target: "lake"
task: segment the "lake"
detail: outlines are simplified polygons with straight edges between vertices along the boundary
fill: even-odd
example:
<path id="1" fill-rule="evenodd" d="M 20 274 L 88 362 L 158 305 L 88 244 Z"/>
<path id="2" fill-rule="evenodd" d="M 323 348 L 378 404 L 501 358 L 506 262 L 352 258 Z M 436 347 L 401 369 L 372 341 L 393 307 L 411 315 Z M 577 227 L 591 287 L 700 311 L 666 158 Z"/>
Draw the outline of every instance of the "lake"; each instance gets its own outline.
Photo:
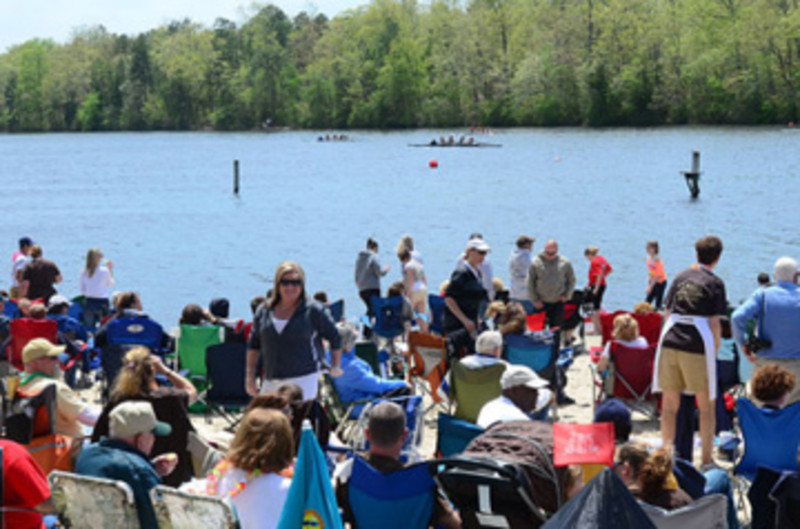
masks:
<path id="1" fill-rule="evenodd" d="M 644 241 L 658 238 L 669 277 L 694 262 L 693 242 L 705 233 L 720 234 L 726 246 L 717 272 L 727 283 L 730 300 L 736 303 L 755 289 L 757 273 L 769 270 L 780 255 L 800 256 L 800 189 L 797 165 L 800 131 L 780 128 L 666 128 L 658 129 L 506 129 L 475 139 L 502 144 L 502 148 L 468 149 L 412 148 L 407 145 L 458 131 L 350 132 L 351 143 L 317 143 L 317 132 L 249 133 L 133 133 L 0 135 L 0 170 L 6 199 L 0 239 L 3 258 L 8 260 L 20 235 L 30 235 L 59 266 L 65 279 L 59 290 L 69 296 L 78 294 L 78 280 L 87 249 L 98 245 L 114 263 L 118 290 L 139 290 L 146 310 L 167 327 L 175 325 L 185 303 L 207 304 L 212 297 L 230 297 L 233 316 L 247 316 L 251 297 L 266 293 L 277 263 L 288 258 L 300 262 L 308 273 L 307 291 L 327 290 L 330 299 L 346 298 L 346 314 L 351 320 L 364 312 L 353 281 L 355 257 L 369 235 L 380 241 L 380 260 L 393 266 L 382 287 L 401 277 L 394 249 L 401 234 L 411 233 L 422 253 L 432 291 L 449 275 L 471 232 L 482 232 L 490 246 L 495 275 L 508 282 L 507 258 L 519 234 L 534 234 L 536 253 L 551 236 L 560 242 L 561 252 L 573 261 L 580 286 L 586 284 L 587 264 L 582 249 L 595 244 L 614 267 L 605 300 L 608 309 L 630 308 L 643 298 L 646 281 Z M 689 169 L 693 149 L 701 151 L 701 197 L 692 202 L 680 171 Z M 241 193 L 232 194 L 233 159 L 241 162 Z M 435 158 L 438 170 L 427 166 Z"/>

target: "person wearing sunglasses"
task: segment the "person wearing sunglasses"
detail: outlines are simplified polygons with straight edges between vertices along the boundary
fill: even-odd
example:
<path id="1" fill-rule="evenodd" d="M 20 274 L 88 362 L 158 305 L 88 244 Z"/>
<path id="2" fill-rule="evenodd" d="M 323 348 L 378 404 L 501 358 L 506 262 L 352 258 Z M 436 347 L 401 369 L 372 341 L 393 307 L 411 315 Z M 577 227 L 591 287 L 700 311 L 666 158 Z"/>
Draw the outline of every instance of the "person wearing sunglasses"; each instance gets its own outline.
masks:
<path id="1" fill-rule="evenodd" d="M 331 376 L 341 376 L 341 357 L 340 336 L 333 321 L 322 305 L 307 298 L 305 288 L 305 273 L 299 264 L 286 260 L 278 266 L 274 276 L 273 295 L 256 311 L 249 340 L 245 383 L 248 392 L 252 395 L 258 394 L 256 366 L 260 356 L 264 367 L 260 392 L 275 391 L 281 384 L 292 383 L 298 385 L 307 399 L 314 399 L 317 395 L 320 368 L 324 357 L 323 339 L 327 341 L 331 350 Z"/>

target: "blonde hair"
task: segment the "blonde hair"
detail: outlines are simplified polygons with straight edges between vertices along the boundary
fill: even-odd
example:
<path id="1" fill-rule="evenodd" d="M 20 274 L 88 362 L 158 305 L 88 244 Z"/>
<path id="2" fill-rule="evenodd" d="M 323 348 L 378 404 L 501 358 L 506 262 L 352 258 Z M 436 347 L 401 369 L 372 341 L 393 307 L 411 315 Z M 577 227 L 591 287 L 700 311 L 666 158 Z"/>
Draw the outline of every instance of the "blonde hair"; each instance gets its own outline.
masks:
<path id="1" fill-rule="evenodd" d="M 297 273 L 302 283 L 300 299 L 304 299 L 306 295 L 305 288 L 306 279 L 304 271 L 298 263 L 291 261 L 284 261 L 278 265 L 274 275 L 274 285 L 271 298 L 269 301 L 269 308 L 274 308 L 281 302 L 280 289 L 280 282 L 284 275 L 293 272 Z"/>
<path id="2" fill-rule="evenodd" d="M 649 303 L 647 301 L 638 303 L 634 307 L 634 314 L 639 315 L 643 315 L 650 314 L 654 312 L 653 306 Z"/>
<path id="3" fill-rule="evenodd" d="M 29 317 L 36 320 L 42 320 L 46 319 L 47 314 L 47 310 L 44 304 L 40 303 L 35 303 L 30 306 L 29 312 Z"/>
<path id="4" fill-rule="evenodd" d="M 33 259 L 37 259 L 42 257 L 43 253 L 41 246 L 37 244 L 35 244 L 30 248 L 29 252 L 29 256 Z"/>
<path id="5" fill-rule="evenodd" d="M 91 248 L 88 252 L 86 258 L 86 264 L 85 268 L 88 276 L 92 277 L 98 267 L 103 256 L 102 251 L 98 248 Z"/>
<path id="6" fill-rule="evenodd" d="M 126 398 L 138 396 L 145 396 L 149 394 L 151 385 L 155 379 L 155 359 L 146 347 L 135 347 L 126 353 L 123 360 L 123 366 L 114 382 L 110 396 L 110 402 L 117 402 Z"/>
<path id="7" fill-rule="evenodd" d="M 226 457 L 235 467 L 249 472 L 257 469 L 263 472 L 277 473 L 289 466 L 294 456 L 294 439 L 289 419 L 280 411 L 274 409 L 256 408 L 247 412 L 236 431 L 234 438 L 227 453 Z"/>
<path id="8" fill-rule="evenodd" d="M 612 336 L 615 339 L 623 341 L 631 342 L 635 340 L 639 337 L 639 326 L 637 321 L 629 314 L 620 314 L 614 318 Z"/>

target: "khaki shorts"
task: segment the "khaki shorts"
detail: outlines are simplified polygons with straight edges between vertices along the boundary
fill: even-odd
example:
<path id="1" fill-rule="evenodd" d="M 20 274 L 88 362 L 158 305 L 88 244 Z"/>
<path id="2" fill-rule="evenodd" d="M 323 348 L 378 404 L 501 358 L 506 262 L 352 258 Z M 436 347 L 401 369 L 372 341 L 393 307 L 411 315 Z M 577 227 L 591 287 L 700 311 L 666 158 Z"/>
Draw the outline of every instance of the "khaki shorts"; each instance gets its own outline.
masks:
<path id="1" fill-rule="evenodd" d="M 676 391 L 694 394 L 709 391 L 706 361 L 705 355 L 687 352 L 666 347 L 662 347 L 658 368 L 659 384 L 663 391 Z"/>

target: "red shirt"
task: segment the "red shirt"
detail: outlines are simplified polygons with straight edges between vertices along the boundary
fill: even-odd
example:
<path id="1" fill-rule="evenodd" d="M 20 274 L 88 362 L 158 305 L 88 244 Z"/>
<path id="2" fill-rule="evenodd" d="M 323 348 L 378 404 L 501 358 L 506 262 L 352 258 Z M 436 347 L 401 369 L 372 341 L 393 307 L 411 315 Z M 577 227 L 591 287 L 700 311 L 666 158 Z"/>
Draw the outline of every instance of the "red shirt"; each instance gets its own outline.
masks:
<path id="1" fill-rule="evenodd" d="M 12 441 L 0 439 L 0 446 L 3 450 L 3 506 L 29 509 L 33 509 L 51 496 L 48 481 L 40 468 L 24 447 Z M 4 515 L 4 527 L 19 529 L 40 529 L 44 527 L 41 514 L 35 513 L 7 512 Z"/>
<path id="2" fill-rule="evenodd" d="M 590 266 L 588 275 L 589 279 L 589 285 L 593 287 L 596 283 L 597 277 L 605 270 L 603 277 L 599 284 L 606 285 L 605 278 L 612 272 L 612 268 L 604 257 L 597 255 L 590 262 Z"/>

